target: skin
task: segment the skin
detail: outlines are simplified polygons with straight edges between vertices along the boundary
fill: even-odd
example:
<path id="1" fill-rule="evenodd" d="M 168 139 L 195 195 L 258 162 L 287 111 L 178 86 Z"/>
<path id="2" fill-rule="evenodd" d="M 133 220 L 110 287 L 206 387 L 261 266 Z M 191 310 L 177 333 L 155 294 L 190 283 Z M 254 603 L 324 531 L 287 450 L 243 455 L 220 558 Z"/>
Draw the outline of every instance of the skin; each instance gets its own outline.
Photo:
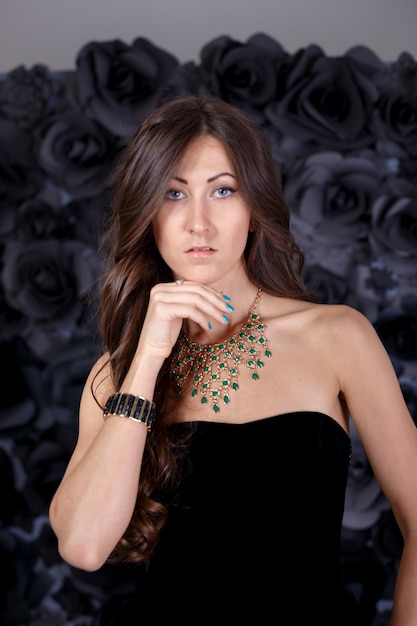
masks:
<path id="1" fill-rule="evenodd" d="M 353 419 L 377 479 L 390 502 L 404 538 L 404 550 L 396 587 L 392 626 L 412 626 L 417 622 L 417 430 L 408 411 L 390 361 L 370 322 L 360 312 L 343 305 L 321 305 L 273 296 L 262 292 L 260 307 L 272 355 L 256 382 L 251 381 L 249 373 L 242 367 L 239 390 L 218 415 L 186 394 L 179 396 L 171 412 L 171 420 L 208 420 L 230 422 L 244 422 L 300 410 L 324 412 L 349 432 L 349 415 Z M 246 319 L 257 290 L 247 274 L 243 253 L 251 225 L 249 209 L 240 194 L 232 164 L 222 145 L 212 137 L 202 137 L 191 143 L 178 166 L 153 225 L 158 249 L 175 276 L 184 281 L 156 285 L 151 291 L 149 307 L 135 355 L 121 389 L 126 392 L 152 399 L 157 375 L 164 361 L 170 354 L 184 320 L 188 337 L 201 343 L 216 343 L 234 333 Z M 147 431 L 143 425 L 115 416 L 103 420 L 102 412 L 92 397 L 90 384 L 105 356 L 93 368 L 84 388 L 80 408 L 79 438 L 65 475 L 51 503 L 50 517 L 62 557 L 74 566 L 91 571 L 101 567 L 128 525 L 134 508 L 141 462 Z M 107 382 L 96 390 L 102 404 L 114 390 Z M 231 297 L 232 312 L 221 294 Z"/>

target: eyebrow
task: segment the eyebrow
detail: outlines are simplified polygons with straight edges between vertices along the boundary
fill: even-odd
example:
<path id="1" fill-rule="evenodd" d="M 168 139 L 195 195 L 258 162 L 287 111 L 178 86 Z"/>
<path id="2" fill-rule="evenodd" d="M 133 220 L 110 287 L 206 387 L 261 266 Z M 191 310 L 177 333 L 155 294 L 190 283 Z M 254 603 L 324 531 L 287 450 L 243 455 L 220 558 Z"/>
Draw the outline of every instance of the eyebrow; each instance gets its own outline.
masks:
<path id="1" fill-rule="evenodd" d="M 229 176 L 235 179 L 236 179 L 236 176 L 229 172 L 225 171 L 215 175 L 207 179 L 207 182 L 210 183 L 223 176 Z M 177 176 L 173 176 L 173 179 L 184 184 L 188 184 L 188 181 L 185 179 Z"/>

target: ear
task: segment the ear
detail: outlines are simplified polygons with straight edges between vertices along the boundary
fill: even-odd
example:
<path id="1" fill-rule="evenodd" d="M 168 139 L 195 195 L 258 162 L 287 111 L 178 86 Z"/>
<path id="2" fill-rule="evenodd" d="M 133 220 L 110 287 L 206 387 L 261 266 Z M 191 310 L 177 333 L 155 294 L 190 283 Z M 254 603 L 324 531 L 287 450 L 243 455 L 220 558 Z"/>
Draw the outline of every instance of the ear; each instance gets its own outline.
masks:
<path id="1" fill-rule="evenodd" d="M 249 227 L 248 232 L 254 232 L 254 229 L 255 231 L 252 221 L 252 219 L 249 224 Z"/>

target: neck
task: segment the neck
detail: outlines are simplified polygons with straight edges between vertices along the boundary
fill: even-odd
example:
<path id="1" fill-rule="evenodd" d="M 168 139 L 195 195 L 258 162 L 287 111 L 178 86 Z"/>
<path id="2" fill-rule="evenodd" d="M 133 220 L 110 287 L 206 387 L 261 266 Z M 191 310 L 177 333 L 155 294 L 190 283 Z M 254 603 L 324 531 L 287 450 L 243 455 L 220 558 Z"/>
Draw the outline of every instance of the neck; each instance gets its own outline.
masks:
<path id="1" fill-rule="evenodd" d="M 231 303 L 234 307 L 234 311 L 226 314 L 230 321 L 227 325 L 220 323 L 213 323 L 210 330 L 203 329 L 195 323 L 187 321 L 184 322 L 183 333 L 189 341 L 204 345 L 212 343 L 217 343 L 230 337 L 240 330 L 242 326 L 247 320 L 250 312 L 255 303 L 258 304 L 260 296 L 261 290 L 251 283 L 248 289 L 240 289 L 234 297 L 233 291 L 219 291 L 223 294 L 224 293 L 231 298 Z"/>

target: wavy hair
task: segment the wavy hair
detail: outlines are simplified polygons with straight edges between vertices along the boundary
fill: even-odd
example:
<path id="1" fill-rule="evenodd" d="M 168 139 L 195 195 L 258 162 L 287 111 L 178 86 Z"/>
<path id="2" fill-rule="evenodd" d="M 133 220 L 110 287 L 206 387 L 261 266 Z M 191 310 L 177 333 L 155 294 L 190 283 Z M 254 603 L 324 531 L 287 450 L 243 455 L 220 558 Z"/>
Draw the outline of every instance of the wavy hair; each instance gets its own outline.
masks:
<path id="1" fill-rule="evenodd" d="M 140 335 L 148 305 L 150 290 L 157 283 L 173 280 L 172 273 L 159 254 L 154 238 L 152 223 L 161 205 L 169 182 L 190 141 L 202 136 L 212 136 L 222 143 L 234 167 L 240 192 L 250 210 L 253 232 L 249 233 L 245 254 L 248 274 L 253 283 L 270 294 L 310 301 L 311 297 L 302 280 L 304 257 L 290 230 L 290 213 L 282 193 L 279 176 L 267 139 L 258 123 L 238 108 L 214 97 L 192 96 L 178 97 L 156 108 L 131 137 L 116 164 L 112 186 L 112 209 L 102 248 L 105 263 L 100 296 L 100 331 L 105 346 L 109 353 L 111 378 L 115 389 L 119 389 L 131 363 Z M 166 520 L 167 510 L 162 494 L 176 486 L 176 468 L 187 445 L 187 441 L 173 442 L 166 427 L 170 396 L 170 359 L 167 359 L 159 374 L 154 397 L 158 410 L 156 424 L 147 438 L 135 511 L 129 527 L 109 560 L 137 562 L 151 558 L 157 544 L 160 531 Z"/>

